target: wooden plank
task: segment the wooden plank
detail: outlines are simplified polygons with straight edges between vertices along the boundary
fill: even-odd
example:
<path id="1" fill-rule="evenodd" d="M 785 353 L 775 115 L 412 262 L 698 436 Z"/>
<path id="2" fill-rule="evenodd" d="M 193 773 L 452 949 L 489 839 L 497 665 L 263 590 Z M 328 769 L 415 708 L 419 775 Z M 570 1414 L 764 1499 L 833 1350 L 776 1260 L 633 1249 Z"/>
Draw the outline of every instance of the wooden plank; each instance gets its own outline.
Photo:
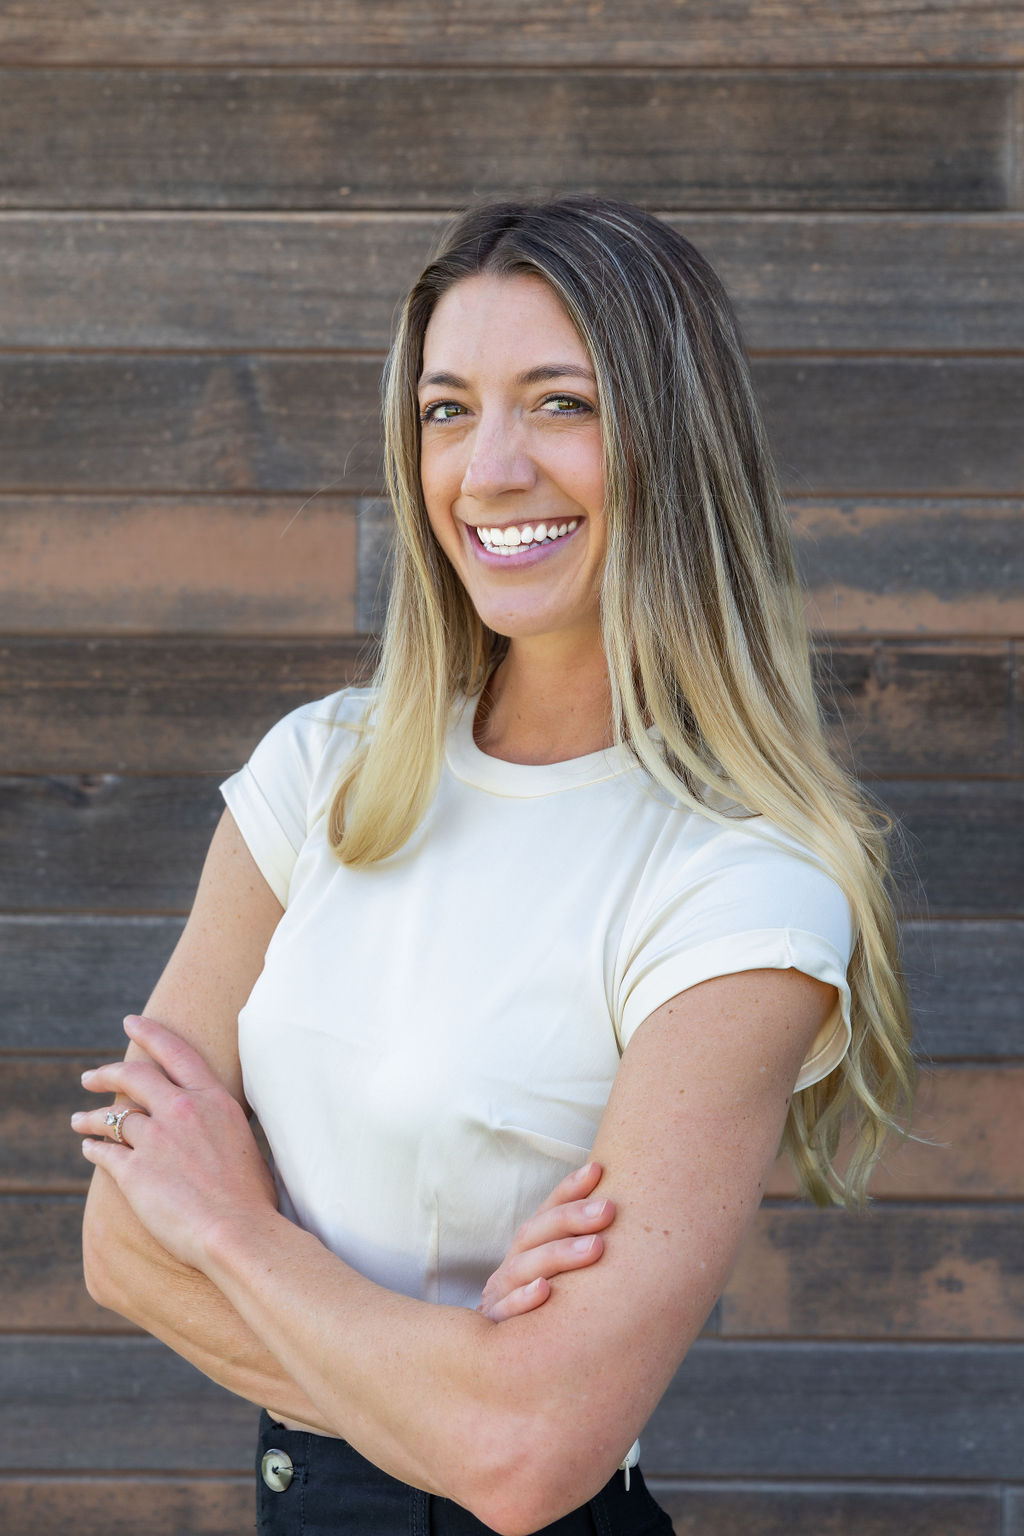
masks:
<path id="1" fill-rule="evenodd" d="M 130 778 L 107 773 L 41 777 L 21 775 L 0 776 L 0 911 L 182 912 L 189 908 L 204 853 L 221 808 L 215 776 Z M 1024 823 L 1024 781 L 885 781 L 873 785 L 876 800 L 900 820 L 909 854 L 898 853 L 897 866 L 905 891 L 906 915 L 999 917 L 1024 916 L 1017 846 L 1006 830 Z"/>
<path id="2" fill-rule="evenodd" d="M 914 1134 L 924 1139 L 892 1145 L 873 1179 L 871 1193 L 881 1200 L 1024 1200 L 1024 1123 L 1019 1112 L 1024 1083 L 1024 1067 L 1003 1065 L 995 1068 L 936 1068 L 925 1074 L 913 1123 Z M 113 1041 L 112 1047 L 59 1056 L 6 1056 L 3 1066 L 9 1090 L 0 1112 L 0 1193 L 77 1193 L 85 1190 L 90 1170 L 79 1150 L 79 1138 L 69 1130 L 69 1114 L 91 1100 L 78 1081 L 83 1069 L 124 1053 L 120 1040 Z M 796 1187 L 786 1164 L 780 1159 L 765 1191 L 770 1196 L 794 1196 Z"/>
<path id="3" fill-rule="evenodd" d="M 1024 1345 L 771 1343 L 700 1341 L 692 1349 L 642 1438 L 644 1472 L 654 1476 L 765 1477 L 951 1479 L 1015 1477 L 1020 1471 L 1020 1439 L 1024 1426 Z"/>
<path id="4" fill-rule="evenodd" d="M 39 916 L 0 916 L 0 1050 L 119 1053 L 125 1043 L 120 1022 L 126 1012 L 142 1006 L 178 938 L 183 919 L 171 917 Z M 905 936 L 918 1050 L 939 1059 L 1022 1058 L 1024 1050 L 1020 1027 L 1020 974 L 1024 943 L 1024 925 L 1019 922 L 952 921 L 935 924 L 916 922 L 906 925 Z"/>
<path id="5" fill-rule="evenodd" d="M 119 498 L 46 496 L 0 497 L 0 611 L 5 632 L 107 633 L 188 632 L 345 635 L 355 626 L 357 501 L 324 495 L 305 501 L 300 497 L 127 497 Z"/>
<path id="6" fill-rule="evenodd" d="M 666 1482 L 651 1480 L 651 1491 L 671 1516 L 677 1536 L 797 1536 L 915 1536 L 1002 1536 L 1000 1495 L 996 1489 L 943 1487 L 932 1484 L 905 1485 L 817 1484 Z"/>
<path id="7" fill-rule="evenodd" d="M 0 735 L 7 772 L 231 771 L 268 727 L 289 710 L 370 675 L 374 652 L 361 640 L 309 640 L 188 637 L 180 635 L 72 638 L 49 635 L 0 640 Z M 1010 774 L 1018 767 L 1010 705 L 1012 657 L 1006 642 L 844 641 L 819 644 L 815 661 L 837 748 L 860 773 L 879 776 Z"/>
<path id="8" fill-rule="evenodd" d="M 1024 951 L 1024 925 L 1019 922 L 951 921 L 937 924 L 915 921 L 904 926 L 905 963 L 910 982 L 918 1049 L 926 1056 L 940 1059 L 1001 1057 L 1020 1058 L 1024 1055 L 1024 1040 L 1021 1029 L 1020 980 Z"/>
<path id="9" fill-rule="evenodd" d="M 135 1333 L 134 1327 L 124 1319 L 94 1303 L 88 1296 L 82 1275 L 81 1232 L 84 1201 L 80 1196 L 50 1196 L 0 1196 L 0 1249 L 5 1256 L 0 1278 L 0 1315 L 4 1332 L 28 1331 L 41 1332 Z"/>
<path id="10" fill-rule="evenodd" d="M 698 1341 L 643 1436 L 644 1470 L 657 1477 L 734 1476 L 789 1478 L 1011 1478 L 1019 1471 L 1024 1345 L 775 1344 Z M 1 1341 L 8 1388 L 0 1414 L 0 1461 L 6 1467 L 39 1469 L 240 1471 L 251 1464 L 254 1411 L 206 1381 L 163 1347 L 145 1338 L 12 1338 Z M 104 1413 L 96 1413 L 96 1381 L 104 1381 Z"/>
<path id="11" fill-rule="evenodd" d="M 320 356 L 93 354 L 0 356 L 0 451 L 5 459 L 5 487 L 60 492 L 63 487 L 80 490 L 245 492 L 362 493 L 376 488 L 379 478 L 379 359 Z M 301 502 L 293 501 L 288 515 L 299 517 Z"/>
<path id="12" fill-rule="evenodd" d="M 290 710 L 368 676 L 373 654 L 364 640 L 269 640 L 174 637 L 33 638 L 0 642 L 0 731 L 5 769 L 18 772 L 190 771 L 231 772 L 241 764 L 264 733 Z"/>
<path id="13" fill-rule="evenodd" d="M 149 1338 L 13 1337 L 0 1339 L 3 1378 L 8 1385 L 0 1412 L 0 1463 L 5 1469 L 49 1471 L 176 1471 L 198 1473 L 248 1473 L 256 1440 L 257 1410 L 207 1379 L 164 1346 Z M 102 1395 L 102 1412 L 97 1409 L 98 1395 Z"/>
<path id="14" fill-rule="evenodd" d="M 966 642 L 864 641 L 821 642 L 816 654 L 820 688 L 833 729 L 833 744 L 861 776 L 1010 774 L 1018 764 L 1011 707 L 1011 647 L 1001 642 Z"/>
<path id="15" fill-rule="evenodd" d="M 1003 1536 L 1024 1536 L 1024 1488 L 1020 1487 L 1006 1489 L 1005 1522 Z"/>
<path id="16" fill-rule="evenodd" d="M 0 291 L 0 329 L 9 348 L 324 349 L 382 350 L 388 345 L 395 307 L 423 264 L 446 219 L 428 214 L 114 214 L 9 212 L 0 216 L 6 280 Z M 729 214 L 692 213 L 668 218 L 713 261 L 736 304 L 751 349 L 955 352 L 1024 348 L 1024 311 L 1017 272 L 1024 225 L 1020 215 Z"/>
<path id="17" fill-rule="evenodd" d="M 503 0 L 483 13 L 473 7 L 453 7 L 434 0 L 388 0 L 371 8 L 352 0 L 254 3 L 250 0 L 197 0 L 181 13 L 139 7 L 133 0 L 106 0 L 84 8 L 70 0 L 53 0 L 44 8 L 25 3 L 5 5 L 0 21 L 0 61 L 6 64 L 375 65 L 414 64 L 668 65 L 1007 64 L 1024 62 L 1024 26 L 1014 4 L 985 5 L 978 0 L 946 0 L 904 8 L 860 0 L 837 7 L 824 0 L 782 0 L 767 12 L 753 0 L 722 6 L 719 0 L 619 0 L 564 0 L 556 15 L 540 0 Z"/>
<path id="18" fill-rule="evenodd" d="M 19 1475 L 8 1473 L 0 1484 L 0 1527 L 11 1536 L 65 1536 L 72 1530 L 81 1536 L 209 1536 L 248 1532 L 256 1527 L 253 1477 L 222 1478 L 164 1477 L 84 1477 Z M 974 1536 L 965 1529 L 962 1536 Z"/>
<path id="19" fill-rule="evenodd" d="M 8 147 L 0 173 L 0 206 L 19 208 L 449 209 L 469 197 L 555 190 L 593 190 L 668 209 L 993 210 L 1014 207 L 1007 153 L 1013 78 L 989 71 L 811 70 L 786 71 L 577 70 L 553 75 L 546 70 L 83 70 L 5 70 L 0 79 L 0 138 Z M 949 121 L 957 123 L 956 155 L 946 150 Z"/>
<path id="20" fill-rule="evenodd" d="M 1021 1207 L 990 1207 L 878 1205 L 864 1218 L 841 1212 L 766 1205 L 761 1209 L 722 1294 L 719 1332 L 724 1337 L 924 1338 L 973 1340 L 1024 1339 L 1024 1226 Z"/>
<path id="21" fill-rule="evenodd" d="M 1024 1068 L 1004 1065 L 996 1068 L 984 1067 L 935 1068 L 923 1073 L 911 1129 L 918 1140 L 892 1141 L 873 1177 L 869 1193 L 881 1200 L 1024 1199 L 1024 1121 L 1019 1113 L 1024 1091 Z M 794 1196 L 797 1187 L 787 1164 L 780 1158 L 765 1188 L 768 1196 Z"/>
<path id="22" fill-rule="evenodd" d="M 368 498 L 379 489 L 379 359 L 347 355 L 0 354 L 0 450 L 6 491 L 159 493 L 345 493 Z M 1024 361 L 1019 357 L 879 359 L 805 357 L 755 360 L 753 373 L 786 488 L 803 503 L 820 540 L 827 537 L 830 522 L 854 521 L 877 530 L 897 497 L 956 496 L 959 502 L 931 502 L 920 515 L 943 521 L 950 537 L 969 497 L 1018 496 L 1024 470 L 1024 447 L 1018 425 L 1024 412 Z M 915 590 L 943 592 L 942 544 L 921 566 L 893 565 L 893 579 Z M 1020 559 L 1016 540 L 994 569 L 994 602 L 1006 601 L 1011 574 L 1003 565 Z M 1019 517 L 1019 502 L 994 502 L 970 516 L 991 516 L 996 531 L 1006 516 Z"/>
<path id="23" fill-rule="evenodd" d="M 98 1057 L 120 1055 L 126 1046 L 121 1019 L 129 1012 L 143 1008 L 183 928 L 184 918 L 155 916 L 105 917 L 82 915 L 72 917 L 0 916 L 0 1050 L 92 1052 Z"/>

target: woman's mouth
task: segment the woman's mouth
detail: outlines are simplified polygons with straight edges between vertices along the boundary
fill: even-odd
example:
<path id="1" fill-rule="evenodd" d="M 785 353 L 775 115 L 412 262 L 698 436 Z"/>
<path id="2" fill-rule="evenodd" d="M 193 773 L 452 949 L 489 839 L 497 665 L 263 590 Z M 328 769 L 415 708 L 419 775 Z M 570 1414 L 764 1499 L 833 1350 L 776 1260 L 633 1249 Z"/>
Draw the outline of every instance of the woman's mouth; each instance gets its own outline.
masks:
<path id="1" fill-rule="evenodd" d="M 559 522 L 546 522 L 511 524 L 498 528 L 480 526 L 471 528 L 479 545 L 487 554 L 505 559 L 518 558 L 539 553 L 563 540 L 577 528 L 579 520 L 575 518 Z"/>

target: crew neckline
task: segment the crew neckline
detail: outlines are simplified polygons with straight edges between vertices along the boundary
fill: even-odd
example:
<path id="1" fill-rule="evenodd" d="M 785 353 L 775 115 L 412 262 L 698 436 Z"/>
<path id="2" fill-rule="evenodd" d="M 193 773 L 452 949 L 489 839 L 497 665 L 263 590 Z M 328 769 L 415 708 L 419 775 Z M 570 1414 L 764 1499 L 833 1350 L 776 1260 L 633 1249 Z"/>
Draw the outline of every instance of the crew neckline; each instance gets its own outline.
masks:
<path id="1" fill-rule="evenodd" d="M 509 797 L 526 798 L 546 795 L 607 780 L 637 767 L 636 761 L 625 746 L 615 746 L 579 757 L 549 764 L 535 765 L 514 763 L 491 756 L 480 749 L 474 738 L 474 721 L 481 695 L 455 705 L 446 745 L 447 765 L 456 778 L 475 787 Z"/>

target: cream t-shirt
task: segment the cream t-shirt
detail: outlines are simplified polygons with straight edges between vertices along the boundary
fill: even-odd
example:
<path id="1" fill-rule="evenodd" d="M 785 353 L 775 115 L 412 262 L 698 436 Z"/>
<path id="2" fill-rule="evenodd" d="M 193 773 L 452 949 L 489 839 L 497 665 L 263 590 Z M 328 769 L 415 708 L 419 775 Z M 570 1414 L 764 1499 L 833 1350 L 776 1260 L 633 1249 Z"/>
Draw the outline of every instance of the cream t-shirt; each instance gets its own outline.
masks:
<path id="1" fill-rule="evenodd" d="M 473 701 L 453 720 L 439 789 L 425 820 L 403 850 L 367 870 L 345 868 L 328 849 L 325 824 L 338 774 L 371 695 L 351 688 L 293 712 L 268 732 L 245 767 L 222 786 L 224 798 L 267 881 L 286 909 L 238 1026 L 245 1093 L 270 1139 L 283 1210 L 366 1276 L 411 1297 L 473 1307 L 520 1223 L 590 1151 L 623 1049 L 637 1026 L 665 1001 L 703 979 L 754 968 L 796 968 L 837 987 L 839 1000 L 802 1069 L 797 1087 L 815 1082 L 837 1066 L 849 1044 L 849 991 L 845 974 L 852 943 L 849 907 L 836 882 L 761 818 L 721 825 L 670 800 L 620 748 L 546 766 L 515 765 L 484 755 L 473 741 Z"/>

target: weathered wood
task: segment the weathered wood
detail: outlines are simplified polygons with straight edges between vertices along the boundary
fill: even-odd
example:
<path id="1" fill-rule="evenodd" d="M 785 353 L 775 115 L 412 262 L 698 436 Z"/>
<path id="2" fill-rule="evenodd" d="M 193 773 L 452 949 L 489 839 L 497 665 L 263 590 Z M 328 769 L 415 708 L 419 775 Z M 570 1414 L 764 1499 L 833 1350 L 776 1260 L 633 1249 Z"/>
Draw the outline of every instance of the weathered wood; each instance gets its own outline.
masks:
<path id="1" fill-rule="evenodd" d="M 290 709 L 370 675 L 374 651 L 363 641 L 217 639 L 136 635 L 129 638 L 62 638 L 53 636 L 0 640 L 0 735 L 5 769 L 18 772 L 129 771 L 228 771 L 237 766 L 266 729 Z M 863 775 L 1012 773 L 1016 764 L 1010 712 L 1011 653 L 1006 642 L 848 642 L 820 645 L 816 661 L 838 748 Z M 376 558 L 359 562 L 371 571 Z"/>
<path id="2" fill-rule="evenodd" d="M 1003 1065 L 996 1068 L 936 1068 L 924 1076 L 912 1130 L 926 1141 L 893 1144 L 873 1179 L 871 1193 L 882 1200 L 1024 1199 L 1024 1122 L 1019 1112 L 1024 1083 L 1023 1067 Z M 79 1083 L 80 1072 L 108 1056 L 107 1047 L 69 1056 L 9 1056 L 3 1061 L 7 1101 L 0 1104 L 0 1193 L 74 1193 L 84 1190 L 90 1170 L 79 1150 L 79 1138 L 69 1129 L 69 1114 L 92 1100 Z M 786 1163 L 779 1161 L 766 1188 L 770 1196 L 791 1196 L 796 1188 Z M 122 1042 L 114 1041 L 111 1056 L 123 1054 Z"/>
<path id="3" fill-rule="evenodd" d="M 0 916 L 0 1050 L 119 1052 L 123 1047 L 122 1016 L 142 1006 L 181 932 L 182 918 L 171 917 L 39 916 Z M 918 1048 L 926 1055 L 941 1059 L 1021 1058 L 1024 1052 L 1020 1026 L 1020 977 L 1024 944 L 1024 924 L 1019 922 L 952 921 L 935 924 L 914 921 L 906 926 L 905 937 Z"/>
<path id="4" fill-rule="evenodd" d="M 859 1338 L 1024 1339 L 1024 1223 L 1020 1206 L 993 1208 L 877 1206 L 867 1215 L 768 1205 L 761 1209 L 722 1294 L 719 1330 L 722 1337 L 757 1336 Z"/>
<path id="5" fill-rule="evenodd" d="M 664 208 L 797 209 L 993 210 L 1014 207 L 1008 161 L 1012 77 L 987 71 L 690 71 L 355 70 L 5 70 L 0 81 L 0 140 L 8 147 L 0 171 L 0 206 L 28 208 L 449 208 L 473 196 L 554 190 L 593 190 Z M 947 150 L 949 122 L 957 122 L 956 154 Z"/>
<path id="6" fill-rule="evenodd" d="M 346 356 L 49 354 L 0 354 L 0 450 L 6 491 L 164 493 L 341 492 L 370 497 L 379 487 L 379 359 Z M 1024 362 L 1018 357 L 931 359 L 808 358 L 755 360 L 753 372 L 786 487 L 805 501 L 823 540 L 830 521 L 853 519 L 876 530 L 868 546 L 900 532 L 887 501 L 896 496 L 1015 496 L 1024 475 L 1024 446 L 1018 425 L 1024 412 Z M 942 579 L 943 545 L 923 565 L 903 570 L 899 542 L 888 563 L 912 590 L 955 587 L 958 577 Z M 920 516 L 962 521 L 964 505 L 937 503 L 918 510 Z M 994 571 L 996 602 L 1007 595 L 1011 579 L 1004 554 Z M 985 503 L 997 529 L 1016 503 Z M 1015 542 L 1008 558 L 1020 560 Z"/>
<path id="7" fill-rule="evenodd" d="M 382 350 L 388 345 L 396 305 L 421 268 L 446 218 L 428 214 L 124 214 L 7 213 L 0 216 L 5 281 L 0 290 L 0 332 L 9 348 L 332 349 Z M 717 267 L 737 306 L 749 348 L 776 350 L 960 351 L 1024 347 L 1024 312 L 1018 270 L 1024 223 L 1019 215 L 728 215 L 693 213 L 669 218 Z"/>
<path id="8" fill-rule="evenodd" d="M 1002 1536 L 1000 1492 L 992 1488 L 966 1489 L 928 1485 L 801 1484 L 755 1483 L 668 1483 L 651 1479 L 651 1491 L 673 1519 L 676 1536 L 824 1536 Z"/>
<path id="9" fill-rule="evenodd" d="M 291 709 L 367 678 L 374 654 L 364 639 L 298 641 L 136 636 L 80 639 L 39 638 L 0 641 L 0 734 L 5 769 L 18 772 L 129 771 L 154 772 L 231 771 L 240 766 L 262 735 Z"/>
<path id="10" fill-rule="evenodd" d="M 219 634 L 350 634 L 355 621 L 357 502 L 332 496 L 165 498 L 118 497 L 0 497 L 0 626 L 8 633 L 40 630 L 61 633 L 213 632 Z"/>
<path id="11" fill-rule="evenodd" d="M 1024 1036 L 1021 1029 L 1021 972 L 1024 965 L 1024 924 L 1019 922 L 951 921 L 938 924 L 916 921 L 904 925 L 905 963 L 910 981 L 916 1039 L 921 1053 L 934 1058 L 1021 1058 L 1024 1054 Z"/>
<path id="12" fill-rule="evenodd" d="M 1024 1488 L 1016 1487 L 1006 1490 L 1005 1521 L 1003 1536 L 1024 1536 Z"/>
<path id="13" fill-rule="evenodd" d="M 486 10 L 436 0 L 391 0 L 369 7 L 354 0 L 254 3 L 250 0 L 200 0 L 179 13 L 141 7 L 133 0 L 108 0 L 86 7 L 64 0 L 41 7 L 23 1 L 5 6 L 0 21 L 0 60 L 4 63 L 302 65 L 486 64 L 607 65 L 1007 64 L 1024 61 L 1024 26 L 1014 4 L 985 5 L 977 0 L 937 0 L 907 8 L 860 0 L 837 7 L 826 0 L 782 0 L 767 12 L 753 0 L 722 6 L 719 0 L 567 0 L 555 13 L 541 0 L 504 0 Z"/>
<path id="14" fill-rule="evenodd" d="M 0 778 L 0 908 L 45 911 L 73 909 L 102 911 L 185 912 L 190 908 L 206 848 L 223 808 L 215 777 L 122 779 L 110 774 L 39 778 Z"/>
<path id="15" fill-rule="evenodd" d="M 1019 1113 L 1024 1091 L 1024 1068 L 1006 1065 L 995 1068 L 934 1068 L 922 1074 L 911 1130 L 919 1140 L 889 1142 L 883 1160 L 873 1175 L 869 1193 L 880 1200 L 1024 1199 L 1024 1120 Z M 792 1196 L 797 1189 L 788 1165 L 780 1158 L 765 1188 L 768 1196 Z"/>
<path id="16" fill-rule="evenodd" d="M 178 917 L 0 916 L 0 1050 L 87 1051 L 108 1055 L 121 1054 L 126 1046 L 121 1021 L 127 1013 L 142 1009 L 181 932 L 184 920 Z"/>
<path id="17" fill-rule="evenodd" d="M 643 1436 L 644 1469 L 658 1477 L 794 1477 L 1011 1478 L 1019 1472 L 1024 1345 L 773 1344 L 698 1341 Z M 207 1382 L 169 1352 L 147 1339 L 3 1339 L 6 1392 L 0 1412 L 0 1460 L 5 1467 L 49 1469 L 242 1471 L 250 1466 L 254 1411 Z M 96 1381 L 104 1381 L 104 1412 L 95 1413 Z"/>
<path id="18" fill-rule="evenodd" d="M 103 1471 L 193 1471 L 201 1473 L 249 1472 L 256 1437 L 257 1409 L 216 1385 L 162 1345 L 148 1338 L 14 1337 L 0 1339 L 0 1360 L 7 1389 L 0 1412 L 0 1466 L 12 1469 Z M 102 1412 L 96 1410 L 98 1395 L 103 1395 Z"/>
<path id="19" fill-rule="evenodd" d="M 132 1476 L 128 1477 L 84 1477 L 17 1475 L 8 1473 L 0 1483 L 0 1527 L 10 1536 L 67 1536 L 71 1530 L 79 1536 L 239 1536 L 256 1528 L 253 1476 L 233 1478 Z M 951 1536 L 974 1536 L 973 1528 L 958 1529 Z"/>
<path id="20" fill-rule="evenodd" d="M 110 774 L 51 776 L 0 776 L 0 909 L 46 912 L 62 910 L 180 912 L 189 909 L 205 850 L 221 809 L 216 776 L 131 778 Z M 905 890 L 906 916 L 920 915 L 925 905 L 932 915 L 992 917 L 1024 916 L 1017 844 L 1005 832 L 1024 821 L 1024 781 L 885 781 L 872 786 L 877 800 L 900 820 L 911 857 L 897 853 L 897 868 Z"/>
<path id="21" fill-rule="evenodd" d="M 4 1331 L 119 1333 L 136 1332 L 129 1322 L 90 1300 L 82 1277 L 81 1232 L 84 1201 L 80 1196 L 0 1196 L 0 1251 L 5 1255 L 0 1274 L 0 1305 Z"/>

